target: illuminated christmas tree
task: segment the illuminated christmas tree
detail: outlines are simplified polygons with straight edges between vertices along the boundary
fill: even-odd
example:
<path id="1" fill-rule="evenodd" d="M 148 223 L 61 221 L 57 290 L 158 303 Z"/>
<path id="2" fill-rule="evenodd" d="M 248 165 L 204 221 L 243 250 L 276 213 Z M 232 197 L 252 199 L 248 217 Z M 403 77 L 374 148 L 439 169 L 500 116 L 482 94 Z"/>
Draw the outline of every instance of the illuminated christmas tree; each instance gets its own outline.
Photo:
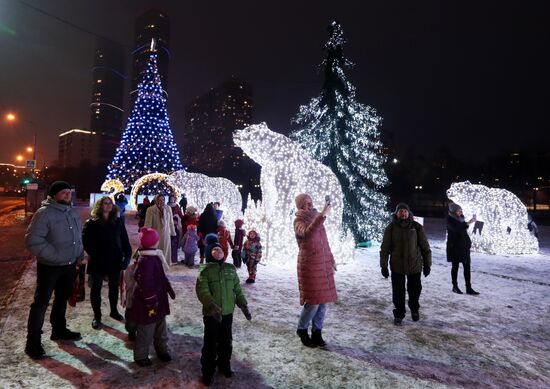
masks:
<path id="1" fill-rule="evenodd" d="M 163 94 L 160 77 L 158 73 L 157 62 L 157 56 L 153 50 L 142 81 L 138 86 L 138 95 L 134 105 L 125 130 L 115 156 L 108 169 L 107 179 L 118 179 L 124 185 L 125 191 L 129 192 L 136 181 L 143 176 L 150 173 L 163 173 L 168 174 L 183 168 L 170 126 L 166 105 L 166 100 Z M 170 191 L 163 182 L 153 182 L 143 187 L 142 193 L 147 194 L 165 193 Z"/>
<path id="2" fill-rule="evenodd" d="M 342 47 L 345 42 L 341 25 L 334 20 L 329 27 L 329 39 L 325 46 L 326 57 L 322 63 L 325 77 L 320 96 L 312 99 L 308 105 L 301 106 L 297 115 L 293 120 L 298 128 L 290 137 L 299 142 L 312 156 L 331 168 L 340 182 L 344 196 L 343 224 L 351 231 L 358 242 L 372 239 L 380 240 L 385 226 L 389 220 L 386 209 L 388 197 L 380 191 L 390 183 L 383 167 L 385 160 L 382 150 L 379 127 L 382 120 L 373 108 L 363 105 L 356 100 L 355 87 L 348 81 L 343 68 L 353 65 L 344 57 Z"/>

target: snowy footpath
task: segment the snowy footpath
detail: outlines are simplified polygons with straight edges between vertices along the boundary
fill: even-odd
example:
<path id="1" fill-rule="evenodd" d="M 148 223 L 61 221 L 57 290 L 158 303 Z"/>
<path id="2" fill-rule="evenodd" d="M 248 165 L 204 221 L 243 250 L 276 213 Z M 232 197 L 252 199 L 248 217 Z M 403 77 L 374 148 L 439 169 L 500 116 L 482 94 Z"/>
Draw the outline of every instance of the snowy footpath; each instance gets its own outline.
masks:
<path id="1" fill-rule="evenodd" d="M 213 387 L 236 388 L 430 388 L 457 387 L 480 388 L 550 388 L 550 228 L 541 228 L 541 234 L 547 239 L 542 241 L 540 254 L 522 257 L 508 257 L 472 254 L 473 286 L 481 296 L 456 295 L 451 292 L 450 267 L 445 258 L 443 220 L 427 219 L 426 226 L 433 252 L 432 274 L 427 278 L 422 277 L 421 321 L 412 323 L 409 312 L 401 327 L 392 325 L 391 283 L 379 274 L 378 247 L 357 250 L 355 261 L 339 267 L 336 277 L 339 301 L 330 305 L 323 334 L 329 345 L 326 350 L 303 348 L 295 333 L 300 308 L 294 259 L 289 258 L 288 266 L 259 266 L 256 285 L 245 285 L 245 269 L 239 271 L 253 317 L 248 323 L 239 310 L 235 311 L 233 367 L 235 374 L 231 380 L 215 374 Z M 172 267 L 169 274 L 178 298 L 171 302 L 172 313 L 168 319 L 171 351 L 175 361 L 163 363 L 154 358 L 152 368 L 140 368 L 133 361 L 131 345 L 127 340 L 123 325 L 109 318 L 105 285 L 103 298 L 104 326 L 99 332 L 91 328 L 92 312 L 88 298 L 67 312 L 69 328 L 82 332 L 82 340 L 73 343 L 49 341 L 50 325 L 45 321 L 43 343 L 49 358 L 34 362 L 24 354 L 26 321 L 35 285 L 35 265 L 24 274 L 1 331 L 0 344 L 0 388 L 201 388 L 199 362 L 203 330 L 201 308 L 193 292 L 197 270 L 181 266 Z M 463 288 L 463 277 L 459 272 L 459 280 Z M 135 227 L 131 236 L 136 237 Z"/>

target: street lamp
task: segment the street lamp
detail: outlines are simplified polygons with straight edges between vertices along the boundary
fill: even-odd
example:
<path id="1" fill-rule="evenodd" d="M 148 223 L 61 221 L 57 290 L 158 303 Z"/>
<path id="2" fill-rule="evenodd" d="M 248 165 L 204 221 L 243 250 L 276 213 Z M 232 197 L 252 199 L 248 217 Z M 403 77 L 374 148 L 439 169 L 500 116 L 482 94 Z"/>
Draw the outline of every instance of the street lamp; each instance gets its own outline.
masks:
<path id="1" fill-rule="evenodd" d="M 27 147 L 27 151 L 33 153 L 33 160 L 35 165 L 36 163 L 36 133 L 34 133 L 33 140 L 33 147 L 29 146 Z M 10 123 L 12 123 L 16 122 L 18 118 L 17 118 L 16 114 L 12 112 L 9 112 L 4 115 L 5 120 Z M 35 123 L 29 120 L 24 119 L 24 121 L 32 125 L 33 126 L 35 126 Z M 32 176 L 34 177 L 34 172 L 35 168 L 33 164 L 31 171 Z M 22 161 L 24 157 L 20 156 L 16 156 L 18 161 Z"/>
<path id="2" fill-rule="evenodd" d="M 16 158 L 16 160 L 20 162 L 23 161 L 23 156 L 21 155 L 17 155 Z"/>

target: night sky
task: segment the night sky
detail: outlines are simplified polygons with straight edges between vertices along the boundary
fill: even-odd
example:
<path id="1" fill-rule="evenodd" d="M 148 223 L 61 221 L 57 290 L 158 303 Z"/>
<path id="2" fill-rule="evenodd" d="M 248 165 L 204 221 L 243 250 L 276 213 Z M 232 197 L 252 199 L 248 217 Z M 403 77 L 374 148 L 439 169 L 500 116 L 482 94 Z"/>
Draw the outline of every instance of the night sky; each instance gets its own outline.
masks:
<path id="1" fill-rule="evenodd" d="M 214 1 L 0 0 L 0 111 L 14 110 L 25 120 L 14 127 L 1 123 L 0 162 L 14 162 L 14 156 L 31 143 L 34 131 L 38 136 L 38 147 L 50 162 L 57 157 L 57 134 L 70 128 L 89 128 L 89 106 L 91 99 L 91 75 L 95 37 L 38 12 L 24 4 L 30 4 L 82 28 L 118 41 L 128 46 L 128 54 L 133 46 L 134 20 L 139 13 L 153 7 L 165 10 L 171 19 L 171 62 L 169 66 L 168 107 L 173 130 L 178 141 L 184 136 L 184 105 L 232 75 L 251 84 L 254 94 L 254 122 L 265 121 L 274 130 L 286 133 L 299 106 L 318 94 L 323 81 L 317 66 L 323 58 L 322 48 L 327 38 L 326 28 L 333 17 L 341 22 L 348 41 L 344 54 L 357 65 L 347 71 L 361 102 L 376 108 L 384 119 L 382 131 L 391 131 L 398 154 L 412 148 L 421 154 L 428 154 L 442 147 L 452 148 L 458 157 L 480 159 L 507 150 L 549 150 L 550 54 L 549 12 L 543 1 L 515 2 L 489 1 L 280 1 Z"/>

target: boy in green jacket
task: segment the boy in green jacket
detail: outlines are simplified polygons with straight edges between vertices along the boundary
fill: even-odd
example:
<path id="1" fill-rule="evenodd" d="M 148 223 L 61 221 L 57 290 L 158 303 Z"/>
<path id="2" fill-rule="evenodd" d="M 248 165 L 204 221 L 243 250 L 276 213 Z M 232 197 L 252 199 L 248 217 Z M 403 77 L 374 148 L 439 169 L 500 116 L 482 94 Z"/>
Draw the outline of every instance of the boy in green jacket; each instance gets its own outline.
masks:
<path id="1" fill-rule="evenodd" d="M 196 284 L 197 297 L 203 305 L 204 337 L 201 359 L 203 382 L 208 387 L 211 383 L 216 366 L 225 377 L 232 377 L 233 373 L 231 369 L 230 362 L 232 351 L 232 323 L 235 304 L 241 309 L 247 320 L 251 320 L 251 315 L 247 306 L 247 301 L 242 290 L 234 265 L 223 262 L 224 256 L 223 249 L 219 243 L 215 243 L 205 254 L 207 263 L 200 268 Z"/>

